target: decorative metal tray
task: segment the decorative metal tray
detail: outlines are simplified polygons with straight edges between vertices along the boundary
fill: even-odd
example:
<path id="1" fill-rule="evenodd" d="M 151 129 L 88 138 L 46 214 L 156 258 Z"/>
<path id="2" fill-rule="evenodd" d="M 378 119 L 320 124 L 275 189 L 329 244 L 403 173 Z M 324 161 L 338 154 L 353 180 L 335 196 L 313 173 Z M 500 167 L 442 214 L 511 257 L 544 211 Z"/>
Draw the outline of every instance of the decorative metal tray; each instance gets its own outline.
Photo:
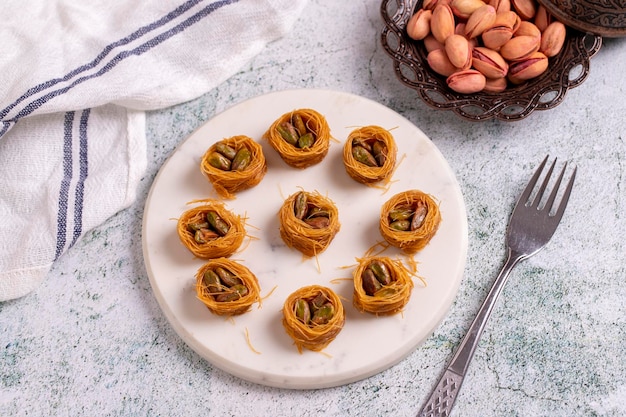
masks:
<path id="1" fill-rule="evenodd" d="M 523 84 L 508 88 L 502 93 L 485 93 L 465 94 L 457 93 L 448 88 L 445 78 L 432 71 L 426 62 L 427 52 L 422 43 L 409 39 L 405 29 L 407 22 L 417 8 L 421 7 L 423 0 L 382 0 L 381 13 L 385 24 L 381 34 L 382 45 L 392 59 L 395 72 L 402 83 L 415 90 L 423 101 L 433 108 L 452 111 L 463 118 L 472 121 L 481 121 L 495 118 L 507 121 L 521 120 L 536 110 L 545 110 L 553 108 L 562 102 L 568 90 L 581 84 L 588 77 L 590 58 L 597 53 L 602 44 L 602 37 L 568 28 L 567 38 L 560 54 L 550 59 L 549 69 L 540 76 Z"/>
<path id="2" fill-rule="evenodd" d="M 539 2 L 555 17 L 567 25 L 583 32 L 587 32 L 608 37 L 619 37 L 626 36 L 626 0 L 621 0 L 540 0 Z"/>

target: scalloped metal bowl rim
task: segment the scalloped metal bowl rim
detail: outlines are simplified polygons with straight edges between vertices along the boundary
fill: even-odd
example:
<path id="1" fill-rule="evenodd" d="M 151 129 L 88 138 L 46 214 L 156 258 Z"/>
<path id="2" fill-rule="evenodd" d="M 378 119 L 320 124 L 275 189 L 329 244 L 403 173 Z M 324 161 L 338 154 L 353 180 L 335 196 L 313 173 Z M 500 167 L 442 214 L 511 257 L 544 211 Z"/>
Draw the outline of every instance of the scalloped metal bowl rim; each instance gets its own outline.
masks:
<path id="1" fill-rule="evenodd" d="M 511 87 L 501 94 L 479 93 L 466 95 L 454 92 L 445 85 L 445 79 L 430 69 L 426 62 L 423 46 L 408 38 L 404 29 L 406 23 L 416 7 L 420 6 L 423 0 L 383 0 L 381 4 L 381 12 L 385 25 L 381 34 L 381 40 L 384 48 L 394 61 L 394 69 L 401 82 L 418 92 L 421 99 L 431 107 L 436 109 L 451 110 L 461 117 L 471 121 L 482 121 L 495 118 L 507 121 L 516 121 L 527 117 L 535 110 L 545 110 L 553 108 L 562 102 L 567 91 L 581 84 L 588 76 L 590 59 L 601 47 L 601 36 L 586 34 L 569 28 L 564 51 L 556 57 L 552 58 L 548 71 L 539 77 L 519 86 Z M 582 65 L 581 73 L 573 80 L 569 79 L 570 72 Z M 390 34 L 395 35 L 398 46 L 395 50 L 388 43 Z M 389 5 L 393 1 L 397 7 L 396 13 L 388 14 Z M 441 97 L 444 101 L 436 101 L 430 96 L 434 93 Z M 405 71 L 414 72 L 413 80 L 407 77 Z M 552 99 L 542 100 L 549 94 L 555 95 Z M 569 57 L 565 58 L 565 53 L 572 53 Z"/>

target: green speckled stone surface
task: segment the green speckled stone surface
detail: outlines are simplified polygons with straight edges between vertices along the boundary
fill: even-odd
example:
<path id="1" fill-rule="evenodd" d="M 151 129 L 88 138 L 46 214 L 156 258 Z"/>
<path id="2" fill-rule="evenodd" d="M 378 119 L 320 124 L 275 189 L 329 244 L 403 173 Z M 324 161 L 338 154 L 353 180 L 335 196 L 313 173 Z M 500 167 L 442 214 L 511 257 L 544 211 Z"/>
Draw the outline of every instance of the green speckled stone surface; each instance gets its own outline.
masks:
<path id="1" fill-rule="evenodd" d="M 193 101 L 147 115 L 149 166 L 134 204 L 88 234 L 60 258 L 43 284 L 29 296 L 0 304 L 0 415 L 9 416 L 332 416 L 340 417 L 414 416 L 450 358 L 504 261 L 504 232 L 514 201 L 537 164 L 547 154 L 572 161 L 579 167 L 576 185 L 562 224 L 546 249 L 515 268 L 486 328 L 453 411 L 453 416 L 551 416 L 626 416 L 626 180 L 626 84 L 622 70 L 626 64 L 626 40 L 606 38 L 600 52 L 592 58 L 589 78 L 580 86 L 569 91 L 563 103 L 550 111 L 537 111 L 520 122 L 466 122 L 449 112 L 432 110 L 395 78 L 390 59 L 380 46 L 380 2 L 371 0 L 335 1 L 311 0 L 291 34 L 273 43 L 228 81 Z M 237 103 L 268 92 L 293 88 L 322 88 L 351 92 L 382 103 L 409 119 L 436 143 L 456 174 L 466 201 L 469 229 L 469 252 L 462 285 L 447 317 L 427 341 L 396 366 L 370 378 L 349 385 L 320 391 L 291 391 L 251 384 L 215 369 L 184 344 L 167 322 L 154 298 L 143 263 L 141 241 L 142 213 L 148 190 L 161 164 L 179 143 L 206 120 Z"/>

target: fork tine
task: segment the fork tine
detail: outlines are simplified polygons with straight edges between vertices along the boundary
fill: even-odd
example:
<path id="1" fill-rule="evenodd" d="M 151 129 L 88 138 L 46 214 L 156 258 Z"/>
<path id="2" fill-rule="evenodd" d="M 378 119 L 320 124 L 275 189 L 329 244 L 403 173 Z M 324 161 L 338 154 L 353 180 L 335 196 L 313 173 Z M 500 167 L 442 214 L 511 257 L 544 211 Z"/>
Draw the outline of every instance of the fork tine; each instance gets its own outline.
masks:
<path id="1" fill-rule="evenodd" d="M 560 220 L 567 205 L 573 186 L 576 174 L 577 168 L 578 167 L 574 167 L 573 171 L 569 180 L 565 191 L 561 199 L 560 204 L 555 214 L 555 219 Z"/>
<path id="2" fill-rule="evenodd" d="M 546 156 L 533 175 L 528 184 L 520 196 L 518 200 L 522 205 L 526 205 L 528 203 L 533 190 L 535 187 L 539 177 L 544 168 L 545 165 L 548 159 L 548 156 Z"/>
<path id="3" fill-rule="evenodd" d="M 556 158 L 552 163 L 536 195 L 534 200 L 532 201 L 531 206 L 535 206 L 538 208 L 539 204 L 540 204 L 543 197 L 545 191 L 550 180 L 556 163 Z"/>
<path id="4" fill-rule="evenodd" d="M 563 167 L 558 178 L 553 187 L 553 189 L 544 207 L 545 208 L 550 212 L 551 212 L 561 183 L 567 166 L 567 162 L 566 162 Z"/>

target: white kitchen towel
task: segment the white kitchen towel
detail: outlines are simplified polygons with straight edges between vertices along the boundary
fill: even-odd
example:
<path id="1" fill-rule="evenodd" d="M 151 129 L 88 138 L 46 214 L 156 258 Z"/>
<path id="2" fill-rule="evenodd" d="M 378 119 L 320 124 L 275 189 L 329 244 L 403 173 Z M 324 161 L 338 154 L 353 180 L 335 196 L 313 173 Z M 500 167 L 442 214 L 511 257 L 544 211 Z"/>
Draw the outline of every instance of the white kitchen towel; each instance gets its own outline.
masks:
<path id="1" fill-rule="evenodd" d="M 230 77 L 270 42 L 284 36 L 292 27 L 308 0 L 146 0 L 139 2 L 123 0 L 29 0 L 4 0 L 0 30 L 0 217 L 0 301 L 21 297 L 36 288 L 43 280 L 54 262 L 85 233 L 134 201 L 137 186 L 146 166 L 145 110 L 163 108 L 198 97 Z"/>

